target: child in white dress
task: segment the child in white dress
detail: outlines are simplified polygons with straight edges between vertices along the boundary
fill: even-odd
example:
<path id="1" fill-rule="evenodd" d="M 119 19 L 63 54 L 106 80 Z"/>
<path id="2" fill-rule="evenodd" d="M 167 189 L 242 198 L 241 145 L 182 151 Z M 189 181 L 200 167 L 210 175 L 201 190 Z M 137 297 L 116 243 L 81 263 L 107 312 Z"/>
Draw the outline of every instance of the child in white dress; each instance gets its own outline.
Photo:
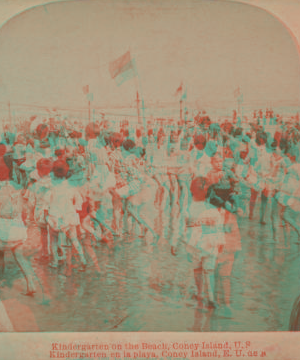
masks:
<path id="1" fill-rule="evenodd" d="M 50 197 L 49 199 L 50 194 L 49 190 L 51 189 L 52 185 L 52 180 L 50 176 L 52 169 L 53 164 L 51 159 L 44 158 L 37 161 L 37 172 L 40 179 L 32 185 L 29 189 L 30 194 L 29 195 L 28 203 L 30 211 L 33 211 L 34 215 L 34 220 L 39 230 L 41 238 L 41 246 L 42 244 L 41 254 L 39 260 L 43 261 L 48 259 L 48 225 L 45 218 L 45 213 L 49 208 Z"/>
<path id="2" fill-rule="evenodd" d="M 185 220 L 186 226 L 186 237 L 184 241 L 186 247 L 188 260 L 191 264 L 194 271 L 194 277 L 198 292 L 198 300 L 200 304 L 203 304 L 202 292 L 204 287 L 208 307 L 216 307 L 214 296 L 214 280 L 217 257 L 225 243 L 224 232 L 223 227 L 224 221 L 223 217 L 215 206 L 211 205 L 207 196 L 209 185 L 204 177 L 198 177 L 192 181 L 190 190 L 192 194 L 193 200 L 187 216 Z M 174 242 L 171 249 L 172 255 L 176 254 L 176 247 Z"/>
<path id="3" fill-rule="evenodd" d="M 68 165 L 62 161 L 56 161 L 53 165 L 53 186 L 50 193 L 49 213 L 48 211 L 47 221 L 50 226 L 50 235 L 53 258 L 51 265 L 51 267 L 56 268 L 58 267 L 58 259 L 57 250 L 58 236 L 61 234 L 66 234 L 71 244 L 75 248 L 79 255 L 81 263 L 80 271 L 85 271 L 86 266 L 86 262 L 81 245 L 78 240 L 76 231 L 76 227 L 81 224 L 77 211 L 80 211 L 82 206 L 82 198 L 78 190 L 74 187 L 70 186 L 66 178 L 68 171 Z M 68 249 L 67 256 L 67 267 L 70 268 L 72 257 L 71 249 Z"/>

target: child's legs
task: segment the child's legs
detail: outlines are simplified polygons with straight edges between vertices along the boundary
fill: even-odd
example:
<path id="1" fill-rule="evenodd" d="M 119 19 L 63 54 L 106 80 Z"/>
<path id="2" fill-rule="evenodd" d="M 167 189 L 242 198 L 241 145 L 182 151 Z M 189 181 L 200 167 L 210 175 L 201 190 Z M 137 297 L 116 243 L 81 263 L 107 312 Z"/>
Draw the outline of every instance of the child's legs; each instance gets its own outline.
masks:
<path id="1" fill-rule="evenodd" d="M 112 200 L 113 208 L 113 216 L 112 227 L 116 232 L 120 232 L 122 225 L 123 209 L 122 200 L 117 196 L 113 196 Z"/>
<path id="2" fill-rule="evenodd" d="M 202 264 L 200 264 L 198 268 L 194 269 L 194 276 L 195 282 L 197 289 L 197 293 L 199 300 L 202 296 L 203 284 L 203 273 Z"/>
<path id="3" fill-rule="evenodd" d="M 97 212 L 97 218 L 102 221 L 101 222 L 107 229 L 111 229 L 112 225 L 113 217 L 113 205 L 112 198 L 111 194 L 107 191 L 102 196 L 100 206 Z"/>
<path id="4" fill-rule="evenodd" d="M 209 301 L 214 301 L 214 290 L 215 284 L 214 271 L 212 270 L 204 270 L 203 275 L 205 287 Z"/>
<path id="5" fill-rule="evenodd" d="M 112 225 L 113 212 L 112 208 L 106 209 L 105 209 L 103 205 L 100 205 L 100 208 L 97 210 L 96 215 L 96 219 L 101 225 L 103 227 L 108 230 L 114 235 L 116 235 L 115 231 L 113 230 Z"/>
<path id="6" fill-rule="evenodd" d="M 3 276 L 5 267 L 5 255 L 4 251 L 0 251 L 0 276 Z"/>
<path id="7" fill-rule="evenodd" d="M 30 265 L 26 260 L 23 255 L 23 251 L 22 251 L 21 247 L 17 247 L 11 250 L 15 259 L 17 263 L 24 275 L 27 285 L 27 293 L 31 293 L 35 292 L 35 286 L 33 280 L 33 270 L 32 270 Z"/>
<path id="8" fill-rule="evenodd" d="M 274 241 L 277 241 L 278 239 L 279 218 L 279 208 L 278 203 L 274 196 L 271 201 L 271 221 L 273 233 L 273 237 Z"/>
<path id="9" fill-rule="evenodd" d="M 292 226 L 292 227 L 297 233 L 298 237 L 300 237 L 300 228 L 298 218 L 299 220 L 299 218 L 300 213 L 293 210 L 288 206 L 287 206 L 283 214 L 283 220 L 285 221 Z"/>
<path id="10" fill-rule="evenodd" d="M 251 219 L 253 218 L 253 214 L 254 210 L 257 197 L 259 193 L 259 192 L 255 190 L 252 188 L 251 187 L 251 192 L 249 208 L 249 218 Z"/>
<path id="11" fill-rule="evenodd" d="M 261 200 L 260 217 L 260 222 L 263 223 L 264 223 L 264 218 L 265 214 L 268 201 L 268 199 L 267 192 L 263 191 L 261 195 Z"/>
<path id="12" fill-rule="evenodd" d="M 177 201 L 178 203 L 179 195 L 179 187 L 177 177 L 178 176 L 174 174 L 170 174 L 169 176 L 170 182 L 170 191 L 171 197 L 170 201 L 171 207 L 172 208 Z"/>
<path id="13" fill-rule="evenodd" d="M 85 250 L 90 257 L 94 264 L 97 270 L 100 271 L 100 267 L 98 261 L 98 259 L 94 250 L 92 246 L 91 235 L 92 234 L 83 234 L 82 237 L 82 242 Z"/>
<path id="14" fill-rule="evenodd" d="M 164 174 L 157 174 L 156 177 L 157 182 L 160 184 L 160 190 L 161 188 L 160 195 L 160 205 L 162 210 L 165 211 L 169 208 L 170 200 L 168 202 L 168 200 L 170 197 L 170 188 L 171 186 L 169 176 Z"/>
<path id="15" fill-rule="evenodd" d="M 226 306 L 230 306 L 231 292 L 231 283 L 230 278 L 232 271 L 234 260 L 234 253 L 224 253 L 226 254 L 221 255 L 223 262 L 219 264 L 218 269 L 218 276 L 217 276 L 219 283 L 218 290 L 221 291 L 222 297 L 222 299 Z"/>
<path id="16" fill-rule="evenodd" d="M 48 255 L 48 231 L 46 226 L 44 227 L 40 227 L 41 242 L 42 248 L 42 256 L 44 256 Z"/>
<path id="17" fill-rule="evenodd" d="M 206 255 L 203 259 L 202 263 L 203 265 L 203 276 L 205 287 L 205 289 L 207 293 L 209 301 L 214 302 L 215 279 L 215 277 L 216 257 L 215 256 L 210 254 L 211 255 Z"/>
<path id="18" fill-rule="evenodd" d="M 50 229 L 50 245 L 52 253 L 53 259 L 53 263 L 57 264 L 58 262 L 58 251 L 57 253 L 58 247 L 58 231 L 56 231 L 51 228 Z"/>
<path id="19" fill-rule="evenodd" d="M 289 234 L 290 228 L 289 230 L 288 224 L 284 218 L 284 214 L 286 207 L 280 203 L 278 202 L 277 201 L 278 211 L 278 226 L 281 231 L 281 234 L 283 234 L 283 236 L 279 236 L 279 241 L 281 238 L 285 240 L 285 245 L 287 245 L 289 238 Z"/>
<path id="20" fill-rule="evenodd" d="M 180 191 L 179 200 L 180 213 L 185 213 L 188 209 L 189 204 L 191 199 L 190 200 L 189 183 L 189 177 L 187 174 L 183 174 L 185 175 L 178 176 L 178 182 Z"/>
<path id="21" fill-rule="evenodd" d="M 84 256 L 82 247 L 77 237 L 76 227 L 74 226 L 72 226 L 67 232 L 67 236 L 68 236 L 72 244 L 79 255 L 81 261 L 84 265 L 86 264 L 86 260 Z"/>
<path id="22" fill-rule="evenodd" d="M 132 205 L 129 199 L 128 204 L 128 211 L 136 221 L 147 228 L 155 236 L 157 235 L 154 229 L 154 219 L 155 219 L 153 206 L 153 202 L 149 201 L 138 206 L 136 205 Z"/>

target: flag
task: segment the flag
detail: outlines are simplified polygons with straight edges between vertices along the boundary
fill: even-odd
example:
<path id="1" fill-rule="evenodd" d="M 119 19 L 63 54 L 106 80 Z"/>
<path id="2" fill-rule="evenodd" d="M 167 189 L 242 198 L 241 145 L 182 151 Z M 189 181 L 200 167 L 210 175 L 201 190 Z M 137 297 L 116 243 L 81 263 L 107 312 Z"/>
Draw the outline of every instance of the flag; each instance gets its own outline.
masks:
<path id="1" fill-rule="evenodd" d="M 89 85 L 87 85 L 82 88 L 84 94 L 87 95 L 89 92 Z"/>
<path id="2" fill-rule="evenodd" d="M 182 94 L 181 100 L 186 100 L 187 96 L 187 91 L 186 89 L 183 95 Z"/>
<path id="3" fill-rule="evenodd" d="M 237 98 L 239 97 L 241 93 L 240 88 L 239 86 L 238 88 L 234 90 L 234 97 Z"/>
<path id="4" fill-rule="evenodd" d="M 109 71 L 113 80 L 114 78 L 118 86 L 122 84 L 126 81 L 137 76 L 136 64 L 134 59 L 131 59 L 130 50 L 123 55 L 114 61 L 110 62 L 109 67 Z"/>
<path id="5" fill-rule="evenodd" d="M 183 84 L 181 83 L 177 90 L 176 89 L 175 96 L 176 96 L 180 95 L 182 92 L 183 88 Z"/>

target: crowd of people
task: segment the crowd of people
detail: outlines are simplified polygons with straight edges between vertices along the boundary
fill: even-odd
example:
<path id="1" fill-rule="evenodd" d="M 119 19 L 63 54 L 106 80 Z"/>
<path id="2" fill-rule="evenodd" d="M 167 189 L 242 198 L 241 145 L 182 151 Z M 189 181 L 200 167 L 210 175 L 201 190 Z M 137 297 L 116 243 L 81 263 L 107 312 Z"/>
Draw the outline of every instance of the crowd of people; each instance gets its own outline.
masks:
<path id="1" fill-rule="evenodd" d="M 36 291 L 34 276 L 29 261 L 24 256 L 22 248 L 27 238 L 27 227 L 33 224 L 39 229 L 40 238 L 35 261 L 45 264 L 54 269 L 63 266 L 66 277 L 73 275 L 73 258 L 80 264 L 76 271 L 84 272 L 89 265 L 101 276 L 105 273 L 95 251 L 97 244 L 103 241 L 113 252 L 116 240 L 125 241 L 129 236 L 142 238 L 149 253 L 153 252 L 162 240 L 169 245 L 169 256 L 176 256 L 180 248 L 184 248 L 187 263 L 193 273 L 197 292 L 194 296 L 195 300 L 205 308 L 215 308 L 221 304 L 230 313 L 230 277 L 237 252 L 241 250 L 241 238 L 238 223 L 239 217 L 244 217 L 261 225 L 271 224 L 274 242 L 280 243 L 284 238 L 284 246 L 288 246 L 291 228 L 300 236 L 300 224 L 298 220 L 300 205 L 300 174 L 299 151 L 300 127 L 298 121 L 285 121 L 268 110 L 266 117 L 262 114 L 245 124 L 227 120 L 221 123 L 213 122 L 206 113 L 198 114 L 193 121 L 165 125 L 154 122 L 147 126 L 130 123 L 112 125 L 106 121 L 94 121 L 85 126 L 79 122 L 63 122 L 53 119 L 37 122 L 35 117 L 14 126 L 3 128 L 0 150 L 0 275 L 5 276 L 5 251 L 12 251 L 15 259 L 24 274 L 27 284 L 26 295 L 33 296 Z M 261 210 L 257 220 L 254 209 L 257 202 Z"/>

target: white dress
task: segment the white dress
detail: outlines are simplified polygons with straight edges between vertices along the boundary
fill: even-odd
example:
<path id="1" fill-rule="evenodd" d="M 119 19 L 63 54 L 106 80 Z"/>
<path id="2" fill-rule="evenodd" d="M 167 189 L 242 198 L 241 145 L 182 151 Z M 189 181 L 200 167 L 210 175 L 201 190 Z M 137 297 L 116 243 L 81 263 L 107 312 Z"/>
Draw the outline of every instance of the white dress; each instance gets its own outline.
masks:
<path id="1" fill-rule="evenodd" d="M 82 207 L 83 200 L 77 188 L 70 186 L 67 180 L 60 182 L 62 183 L 53 184 L 53 188 L 49 191 L 50 199 L 48 222 L 51 228 L 57 231 L 67 231 L 70 227 L 80 225 L 80 220 L 77 211 L 81 211 Z"/>
<path id="2" fill-rule="evenodd" d="M 26 241 L 27 237 L 27 230 L 22 220 L 23 203 L 23 199 L 21 189 L 14 186 L 9 182 L 1 183 L 0 194 L 0 250 L 4 250 L 11 249 L 21 244 Z"/>

